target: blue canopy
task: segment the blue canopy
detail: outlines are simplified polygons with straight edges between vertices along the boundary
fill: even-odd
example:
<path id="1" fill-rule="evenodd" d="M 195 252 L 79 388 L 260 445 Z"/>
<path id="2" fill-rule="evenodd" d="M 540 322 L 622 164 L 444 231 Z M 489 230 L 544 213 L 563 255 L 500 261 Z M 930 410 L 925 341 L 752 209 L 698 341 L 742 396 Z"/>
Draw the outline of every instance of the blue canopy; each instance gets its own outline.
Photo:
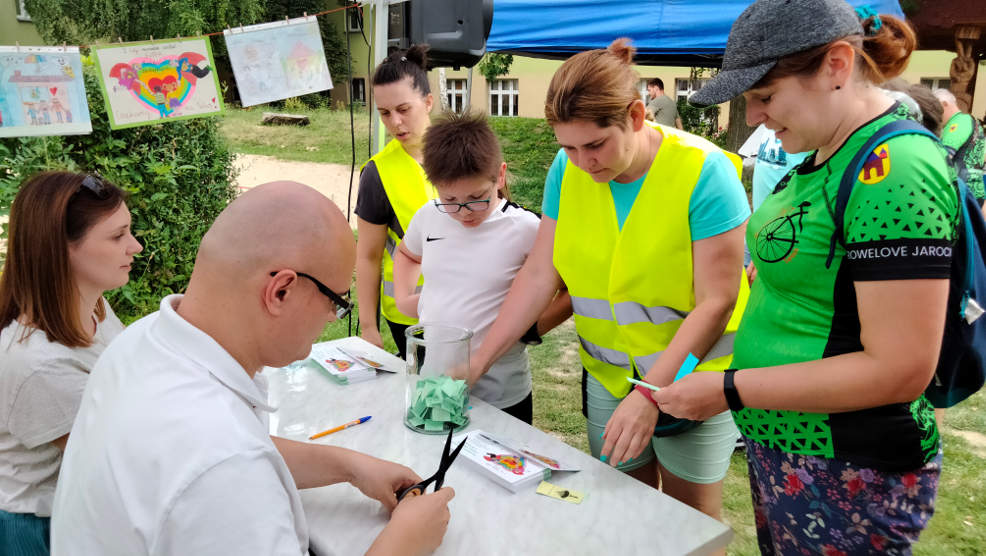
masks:
<path id="1" fill-rule="evenodd" d="M 487 43 L 487 50 L 551 58 L 564 58 L 585 50 L 605 47 L 616 37 L 630 37 L 637 50 L 636 63 L 657 65 L 719 66 L 732 22 L 753 2 L 731 0 L 494 0 L 493 23 Z M 870 5 L 879 13 L 905 18 L 897 0 L 849 0 L 853 6 Z"/>

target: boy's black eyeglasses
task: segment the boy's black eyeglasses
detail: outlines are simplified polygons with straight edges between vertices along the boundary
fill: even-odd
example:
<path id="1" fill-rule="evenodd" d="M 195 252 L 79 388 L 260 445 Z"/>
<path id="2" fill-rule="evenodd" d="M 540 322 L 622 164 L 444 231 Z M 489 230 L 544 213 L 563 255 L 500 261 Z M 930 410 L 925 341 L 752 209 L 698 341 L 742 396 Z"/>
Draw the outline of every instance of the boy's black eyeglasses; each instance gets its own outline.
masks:
<path id="1" fill-rule="evenodd" d="M 87 190 L 99 199 L 106 199 L 110 194 L 110 190 L 100 178 L 92 175 L 87 175 L 83 180 L 78 190 L 80 193 L 83 189 Z"/>
<path id="2" fill-rule="evenodd" d="M 328 297 L 336 307 L 336 318 L 341 319 L 348 315 L 352 311 L 352 306 L 351 302 L 322 283 L 314 277 L 306 273 L 295 271 L 298 276 L 311 280 L 316 286 L 320 293 Z M 269 273 L 271 277 L 276 275 L 279 271 L 273 271 Z"/>
<path id="3" fill-rule="evenodd" d="M 433 202 L 440 212 L 447 213 L 455 213 L 460 212 L 461 208 L 465 208 L 472 212 L 482 211 L 487 209 L 490 203 L 490 198 L 482 200 L 471 201 L 464 203 L 439 203 L 437 200 Z"/>

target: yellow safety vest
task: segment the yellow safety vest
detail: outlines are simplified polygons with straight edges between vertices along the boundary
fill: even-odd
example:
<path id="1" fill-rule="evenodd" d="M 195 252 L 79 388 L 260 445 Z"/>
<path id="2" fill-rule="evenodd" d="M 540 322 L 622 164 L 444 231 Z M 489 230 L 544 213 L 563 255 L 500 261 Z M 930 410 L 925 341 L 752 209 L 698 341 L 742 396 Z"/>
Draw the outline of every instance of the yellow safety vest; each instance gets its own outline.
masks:
<path id="1" fill-rule="evenodd" d="M 424 171 L 418 162 L 407 153 L 399 141 L 391 139 L 385 148 L 369 159 L 374 162 L 387 196 L 401 227 L 402 231 L 406 231 L 412 218 L 419 208 L 428 201 L 437 197 L 437 192 L 427 179 Z M 411 325 L 416 323 L 418 319 L 405 315 L 398 310 L 394 296 L 393 268 L 393 255 L 401 239 L 394 231 L 388 227 L 386 245 L 382 258 L 382 274 L 380 300 L 381 310 L 386 319 L 400 324 Z M 423 278 L 419 278 L 417 291 L 421 289 Z"/>
<path id="2" fill-rule="evenodd" d="M 629 393 L 630 385 L 625 379 L 635 373 L 644 376 L 668 345 L 689 312 L 695 308 L 692 251 L 689 221 L 689 202 L 707 154 L 721 150 L 704 139 L 667 127 L 654 125 L 665 136 L 621 230 L 618 226 L 614 202 L 608 185 L 598 183 L 569 161 L 563 174 L 553 252 L 554 265 L 571 293 L 582 364 L 612 395 L 620 398 Z M 733 340 L 749 295 L 745 273 L 740 279 L 738 300 L 723 335 L 699 364 L 698 370 L 724 370 L 731 364 Z M 741 165 L 737 155 L 726 153 L 740 172 Z"/>

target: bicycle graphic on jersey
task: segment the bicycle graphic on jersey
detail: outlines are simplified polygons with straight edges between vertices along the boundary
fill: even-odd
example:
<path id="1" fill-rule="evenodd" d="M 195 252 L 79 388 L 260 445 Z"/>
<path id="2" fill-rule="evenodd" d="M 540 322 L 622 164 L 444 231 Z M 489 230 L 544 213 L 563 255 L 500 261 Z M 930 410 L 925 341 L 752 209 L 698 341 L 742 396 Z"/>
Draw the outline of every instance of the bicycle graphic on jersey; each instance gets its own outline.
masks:
<path id="1" fill-rule="evenodd" d="M 810 202 L 804 201 L 794 211 L 779 217 L 765 224 L 757 234 L 755 240 L 755 248 L 758 256 L 762 261 L 772 263 L 786 259 L 792 252 L 798 242 L 797 234 L 803 230 L 802 217 L 807 213 L 806 208 L 811 206 Z"/>

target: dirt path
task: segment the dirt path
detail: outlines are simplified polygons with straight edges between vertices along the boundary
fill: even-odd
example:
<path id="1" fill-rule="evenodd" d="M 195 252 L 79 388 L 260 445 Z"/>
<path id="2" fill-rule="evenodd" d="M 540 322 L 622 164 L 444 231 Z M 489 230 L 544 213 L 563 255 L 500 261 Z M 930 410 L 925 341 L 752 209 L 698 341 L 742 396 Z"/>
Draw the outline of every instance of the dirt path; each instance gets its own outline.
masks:
<path id="1" fill-rule="evenodd" d="M 301 182 L 316 189 L 331 199 L 346 214 L 348 190 L 347 182 L 350 174 L 350 166 L 337 164 L 288 161 L 269 156 L 237 154 L 233 164 L 239 173 L 235 183 L 242 191 L 263 183 L 279 180 L 289 180 Z M 356 196 L 358 185 L 359 173 L 357 168 L 353 178 L 352 207 L 355 208 Z M 350 220 L 352 227 L 356 227 L 356 216 L 352 214 Z"/>

